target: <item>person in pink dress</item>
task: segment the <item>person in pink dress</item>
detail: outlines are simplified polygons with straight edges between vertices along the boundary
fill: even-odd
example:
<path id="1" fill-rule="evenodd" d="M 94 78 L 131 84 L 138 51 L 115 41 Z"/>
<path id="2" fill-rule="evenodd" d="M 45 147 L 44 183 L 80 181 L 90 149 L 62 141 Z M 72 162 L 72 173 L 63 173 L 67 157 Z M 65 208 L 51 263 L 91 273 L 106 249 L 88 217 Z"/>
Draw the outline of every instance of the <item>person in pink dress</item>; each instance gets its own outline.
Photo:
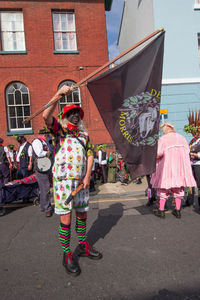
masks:
<path id="1" fill-rule="evenodd" d="M 189 154 L 190 150 L 187 142 L 185 138 L 181 135 L 177 133 L 173 124 L 167 122 L 160 125 L 163 136 L 159 139 L 158 143 L 157 158 L 157 162 L 156 171 L 152 175 L 151 181 L 152 187 L 157 190 L 157 195 L 159 199 L 159 209 L 155 213 L 155 215 L 161 218 L 165 218 L 165 214 L 164 210 L 166 201 L 170 194 L 174 196 L 176 208 L 171 213 L 177 218 L 181 218 L 181 214 L 180 212 L 182 199 L 184 195 L 184 187 L 196 187 L 196 183 L 194 179 L 190 162 Z"/>

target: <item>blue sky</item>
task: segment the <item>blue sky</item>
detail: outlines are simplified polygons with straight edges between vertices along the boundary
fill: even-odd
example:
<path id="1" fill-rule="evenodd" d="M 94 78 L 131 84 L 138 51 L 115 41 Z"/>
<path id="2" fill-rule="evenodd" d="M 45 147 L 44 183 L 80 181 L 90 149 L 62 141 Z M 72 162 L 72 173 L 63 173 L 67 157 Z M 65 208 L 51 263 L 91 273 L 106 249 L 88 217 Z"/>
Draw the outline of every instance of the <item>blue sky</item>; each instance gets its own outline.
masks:
<path id="1" fill-rule="evenodd" d="M 121 21 L 121 17 L 122 13 L 124 0 L 113 0 L 112 7 L 111 11 L 106 12 L 106 16 L 107 32 L 108 45 L 109 53 L 109 60 L 110 60 L 114 58 L 119 54 L 117 44 L 119 30 Z"/>

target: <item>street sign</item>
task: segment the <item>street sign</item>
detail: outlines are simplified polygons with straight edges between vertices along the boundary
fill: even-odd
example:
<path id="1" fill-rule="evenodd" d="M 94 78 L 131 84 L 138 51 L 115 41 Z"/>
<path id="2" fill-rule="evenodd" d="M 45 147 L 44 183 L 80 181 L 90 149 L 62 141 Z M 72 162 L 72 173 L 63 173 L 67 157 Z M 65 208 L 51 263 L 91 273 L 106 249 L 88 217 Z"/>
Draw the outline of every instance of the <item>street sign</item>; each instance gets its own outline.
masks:
<path id="1" fill-rule="evenodd" d="M 168 114 L 168 109 L 160 109 L 160 114 Z"/>

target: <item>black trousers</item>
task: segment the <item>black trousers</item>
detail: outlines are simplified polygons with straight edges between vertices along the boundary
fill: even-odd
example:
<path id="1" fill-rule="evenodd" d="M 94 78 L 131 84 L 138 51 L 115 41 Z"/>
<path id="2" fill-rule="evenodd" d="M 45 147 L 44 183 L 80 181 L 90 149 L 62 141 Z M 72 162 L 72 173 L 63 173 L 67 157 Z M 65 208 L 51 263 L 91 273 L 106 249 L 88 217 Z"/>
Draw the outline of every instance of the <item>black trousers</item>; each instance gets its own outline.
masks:
<path id="1" fill-rule="evenodd" d="M 101 165 L 102 169 L 102 183 L 106 183 L 107 181 L 107 177 L 108 169 L 107 165 Z"/>
<path id="2" fill-rule="evenodd" d="M 9 167 L 7 163 L 0 163 L 0 180 L 1 184 L 5 184 L 9 182 L 10 180 L 10 172 Z"/>
<path id="3" fill-rule="evenodd" d="M 197 184 L 197 187 L 200 188 L 200 165 L 192 165 L 192 168 L 193 174 Z"/>

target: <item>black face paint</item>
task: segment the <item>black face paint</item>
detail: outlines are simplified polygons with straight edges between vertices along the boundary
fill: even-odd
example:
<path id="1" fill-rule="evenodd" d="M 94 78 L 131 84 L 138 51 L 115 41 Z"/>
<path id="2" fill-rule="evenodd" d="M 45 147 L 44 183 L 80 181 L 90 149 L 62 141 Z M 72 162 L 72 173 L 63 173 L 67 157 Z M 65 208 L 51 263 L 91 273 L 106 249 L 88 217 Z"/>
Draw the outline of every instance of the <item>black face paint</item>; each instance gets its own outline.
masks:
<path id="1" fill-rule="evenodd" d="M 75 109 L 70 110 L 66 115 L 69 122 L 75 125 L 79 125 L 78 124 L 81 118 L 80 116 L 80 112 L 79 110 L 75 108 Z"/>

